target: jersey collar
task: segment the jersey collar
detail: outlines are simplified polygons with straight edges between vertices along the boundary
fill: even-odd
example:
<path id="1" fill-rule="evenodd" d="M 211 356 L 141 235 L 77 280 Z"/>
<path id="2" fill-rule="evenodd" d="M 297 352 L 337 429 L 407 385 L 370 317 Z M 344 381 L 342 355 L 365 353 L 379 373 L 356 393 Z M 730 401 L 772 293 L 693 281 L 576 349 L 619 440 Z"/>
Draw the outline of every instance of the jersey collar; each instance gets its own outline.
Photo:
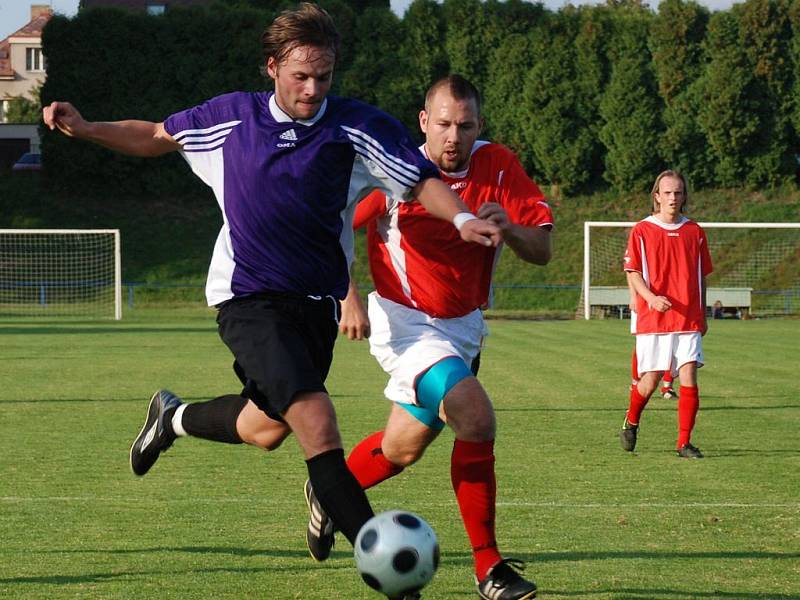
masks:
<path id="1" fill-rule="evenodd" d="M 682 215 L 678 222 L 673 224 L 669 223 L 665 223 L 653 215 L 650 215 L 644 220 L 667 230 L 674 230 L 680 228 L 684 224 L 690 220 L 686 217 Z"/>
<path id="2" fill-rule="evenodd" d="M 290 122 L 308 126 L 312 126 L 313 125 L 322 118 L 326 111 L 328 98 L 325 98 L 316 115 L 311 119 L 305 120 L 295 119 L 290 116 L 279 107 L 275 98 L 275 94 L 273 92 L 269 99 L 269 106 L 270 112 L 275 121 L 282 123 Z"/>

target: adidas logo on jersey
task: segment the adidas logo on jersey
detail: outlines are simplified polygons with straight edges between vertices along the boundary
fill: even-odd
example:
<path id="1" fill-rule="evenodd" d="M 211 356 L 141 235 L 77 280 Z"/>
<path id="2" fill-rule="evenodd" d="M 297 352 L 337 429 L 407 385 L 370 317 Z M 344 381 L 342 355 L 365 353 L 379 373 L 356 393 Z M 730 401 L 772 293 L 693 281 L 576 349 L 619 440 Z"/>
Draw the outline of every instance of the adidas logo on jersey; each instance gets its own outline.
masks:
<path id="1" fill-rule="evenodd" d="M 294 129 L 290 129 L 279 135 L 280 139 L 291 141 L 297 141 L 297 136 Z"/>

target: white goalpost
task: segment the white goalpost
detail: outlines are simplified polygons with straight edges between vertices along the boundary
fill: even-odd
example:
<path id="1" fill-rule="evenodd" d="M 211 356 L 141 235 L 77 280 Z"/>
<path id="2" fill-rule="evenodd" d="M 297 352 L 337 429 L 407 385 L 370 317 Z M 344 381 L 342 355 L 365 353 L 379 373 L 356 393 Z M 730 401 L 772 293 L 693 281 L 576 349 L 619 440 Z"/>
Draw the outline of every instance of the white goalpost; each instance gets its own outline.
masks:
<path id="1" fill-rule="evenodd" d="M 121 319 L 122 315 L 120 233 L 118 229 L 88 230 L 57 229 L 0 229 L 0 316 L 74 316 Z"/>
<path id="2" fill-rule="evenodd" d="M 707 302 L 711 305 L 717 301 L 733 315 L 743 318 L 793 315 L 800 314 L 800 223 L 740 223 L 700 222 L 707 234 L 714 270 L 708 281 Z M 584 258 L 581 303 L 579 310 L 584 319 L 611 316 L 620 318 L 627 314 L 628 292 L 622 264 L 629 233 L 635 222 L 587 221 L 584 225 Z"/>

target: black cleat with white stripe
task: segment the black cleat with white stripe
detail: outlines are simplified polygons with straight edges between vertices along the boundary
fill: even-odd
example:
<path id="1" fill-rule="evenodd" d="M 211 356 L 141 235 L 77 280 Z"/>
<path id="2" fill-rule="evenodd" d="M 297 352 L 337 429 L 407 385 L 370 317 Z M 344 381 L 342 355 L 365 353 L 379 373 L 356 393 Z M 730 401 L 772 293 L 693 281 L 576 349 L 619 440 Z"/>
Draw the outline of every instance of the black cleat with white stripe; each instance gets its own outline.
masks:
<path id="1" fill-rule="evenodd" d="M 524 570 L 524 562 L 514 559 L 504 559 L 492 567 L 485 578 L 477 583 L 478 595 L 485 600 L 528 600 L 536 598 L 537 588 L 534 582 L 526 580 L 518 574 L 517 570 Z"/>
<path id="2" fill-rule="evenodd" d="M 326 560 L 330 554 L 335 542 L 335 532 L 333 522 L 323 509 L 316 498 L 310 480 L 306 480 L 304 487 L 304 493 L 309 512 L 309 520 L 306 535 L 307 546 L 312 557 L 319 562 Z"/>
<path id="3" fill-rule="evenodd" d="M 166 451 L 173 443 L 176 437 L 169 420 L 176 410 L 182 403 L 178 396 L 166 390 L 159 390 L 154 393 L 149 403 L 145 422 L 141 430 L 135 439 L 130 449 L 130 465 L 134 475 L 141 476 L 146 474 L 158 459 L 161 452 Z"/>

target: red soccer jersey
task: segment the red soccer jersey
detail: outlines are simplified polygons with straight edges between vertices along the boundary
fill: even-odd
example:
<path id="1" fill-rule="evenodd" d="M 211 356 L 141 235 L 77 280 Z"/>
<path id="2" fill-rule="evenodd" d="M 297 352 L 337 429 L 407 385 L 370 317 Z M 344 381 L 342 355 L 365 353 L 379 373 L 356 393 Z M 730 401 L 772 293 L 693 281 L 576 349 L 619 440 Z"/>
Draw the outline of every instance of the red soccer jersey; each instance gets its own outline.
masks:
<path id="1" fill-rule="evenodd" d="M 452 318 L 462 316 L 484 305 L 488 301 L 491 279 L 499 249 L 464 242 L 452 223 L 433 217 L 417 202 L 396 203 L 380 192 L 372 192 L 356 209 L 354 227 L 358 228 L 368 223 L 368 249 L 370 268 L 377 292 L 383 297 L 438 318 Z M 469 167 L 462 173 L 441 173 L 443 179 L 459 196 L 474 214 L 485 202 L 496 202 L 504 208 L 511 222 L 527 226 L 551 227 L 553 223 L 552 213 L 537 185 L 528 177 L 515 155 L 503 145 L 479 141 L 473 147 Z"/>
<path id="2" fill-rule="evenodd" d="M 630 234 L 624 260 L 624 270 L 639 272 L 654 295 L 665 296 L 673 306 L 663 313 L 650 309 L 642 296 L 637 296 L 637 309 L 636 334 L 678 333 L 702 331 L 705 315 L 702 293 L 702 279 L 712 272 L 712 264 L 704 231 L 698 224 L 684 217 L 676 224 L 663 223 L 654 216 L 650 216 L 635 225 Z"/>

